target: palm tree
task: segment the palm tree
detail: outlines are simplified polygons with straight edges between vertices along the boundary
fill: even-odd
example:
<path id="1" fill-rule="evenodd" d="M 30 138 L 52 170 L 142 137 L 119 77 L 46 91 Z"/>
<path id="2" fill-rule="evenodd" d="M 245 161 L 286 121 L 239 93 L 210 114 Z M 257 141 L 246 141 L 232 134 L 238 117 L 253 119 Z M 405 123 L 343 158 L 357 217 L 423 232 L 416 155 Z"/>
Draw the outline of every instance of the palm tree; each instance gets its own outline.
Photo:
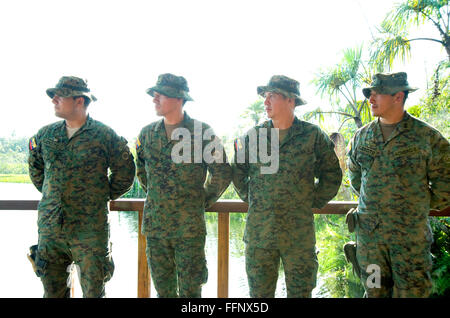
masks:
<path id="1" fill-rule="evenodd" d="M 259 123 L 262 118 L 265 118 L 264 107 L 264 100 L 260 98 L 259 99 L 246 108 L 243 114 L 242 113 L 242 117 L 251 119 L 253 123 L 255 126 Z"/>
<path id="2" fill-rule="evenodd" d="M 365 64 L 362 59 L 362 45 L 353 49 L 346 49 L 341 62 L 335 66 L 326 70 L 320 70 L 316 78 L 312 82 L 317 86 L 317 91 L 321 96 L 328 95 L 332 106 L 332 111 L 324 111 L 319 108 L 311 112 L 305 114 L 304 117 L 307 120 L 313 117 L 323 120 L 323 114 L 336 114 L 342 118 L 338 132 L 348 120 L 353 120 L 358 128 L 362 127 L 366 123 L 372 120 L 369 104 L 366 98 L 362 101 L 357 99 L 357 91 L 362 85 L 371 83 L 372 75 L 369 68 Z M 345 106 L 341 107 L 341 97 L 345 102 Z M 333 108 L 337 105 L 337 109 Z"/>
<path id="3" fill-rule="evenodd" d="M 371 58 L 371 63 L 375 68 L 380 67 L 391 69 L 395 58 L 399 57 L 404 61 L 410 57 L 411 48 L 410 43 L 413 41 L 430 41 L 438 43 L 444 47 L 447 53 L 447 57 L 450 61 L 450 35 L 449 31 L 450 15 L 448 0 L 407 0 L 402 3 L 397 5 L 384 19 L 379 30 L 380 36 L 374 40 L 371 46 L 374 48 Z M 439 38 L 429 38 L 425 37 L 417 38 L 409 38 L 408 29 L 414 25 L 418 26 L 422 24 L 432 24 L 438 32 Z"/>

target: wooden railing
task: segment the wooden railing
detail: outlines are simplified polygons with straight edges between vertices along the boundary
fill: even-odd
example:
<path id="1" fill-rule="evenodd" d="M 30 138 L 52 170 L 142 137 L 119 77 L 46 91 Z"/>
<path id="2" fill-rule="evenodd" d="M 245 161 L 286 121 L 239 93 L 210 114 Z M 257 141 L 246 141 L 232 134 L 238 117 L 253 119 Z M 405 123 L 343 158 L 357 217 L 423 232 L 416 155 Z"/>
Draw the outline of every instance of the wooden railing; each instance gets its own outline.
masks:
<path id="1" fill-rule="evenodd" d="M 241 201 L 235 200 L 220 200 L 207 210 L 207 212 L 218 212 L 218 277 L 217 298 L 228 298 L 229 264 L 229 217 L 230 213 L 246 213 L 248 208 L 247 204 Z M 139 216 L 138 251 L 138 285 L 137 296 L 140 298 L 146 298 L 150 297 L 150 275 L 147 264 L 147 260 L 145 251 L 146 247 L 146 238 L 141 233 L 141 228 L 143 213 L 144 199 L 120 199 L 115 201 L 110 201 L 110 211 L 137 211 Z M 341 201 L 334 201 L 329 203 L 323 209 L 313 209 L 314 214 L 346 214 L 349 209 L 357 206 L 357 202 Z M 37 210 L 38 200 L 0 200 L 0 210 Z M 450 216 L 450 206 L 445 209 L 440 211 L 434 210 L 430 211 L 430 216 Z"/>

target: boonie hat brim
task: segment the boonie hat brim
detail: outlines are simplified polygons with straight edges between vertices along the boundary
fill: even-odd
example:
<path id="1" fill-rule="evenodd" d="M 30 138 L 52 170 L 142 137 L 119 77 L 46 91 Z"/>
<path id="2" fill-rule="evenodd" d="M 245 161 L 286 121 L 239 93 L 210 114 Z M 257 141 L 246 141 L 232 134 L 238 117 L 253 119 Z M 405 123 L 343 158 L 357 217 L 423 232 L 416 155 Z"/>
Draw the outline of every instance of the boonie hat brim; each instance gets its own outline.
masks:
<path id="1" fill-rule="evenodd" d="M 267 86 L 257 86 L 257 94 L 263 97 L 266 92 L 273 92 L 281 94 L 289 98 L 294 98 L 295 100 L 295 106 L 299 106 L 307 104 L 306 100 L 305 100 L 301 97 L 295 94 L 289 92 L 285 90 L 279 88 Z"/>
<path id="2" fill-rule="evenodd" d="M 64 88 L 50 88 L 46 90 L 46 94 L 51 98 L 52 98 L 56 95 L 63 97 L 84 96 L 88 98 L 93 102 L 97 101 L 97 99 L 93 94 L 82 91 L 70 90 L 72 89 Z"/>
<path id="3" fill-rule="evenodd" d="M 164 95 L 170 98 L 179 98 L 183 99 L 187 101 L 193 101 L 192 97 L 185 91 L 184 90 L 180 90 L 170 86 L 164 86 L 158 85 L 153 87 L 146 90 L 146 93 L 154 97 L 154 92 Z"/>
<path id="4" fill-rule="evenodd" d="M 414 92 L 414 91 L 418 90 L 418 88 L 412 87 L 408 85 L 409 86 L 374 86 L 362 89 L 363 94 L 368 100 L 370 97 L 372 89 L 373 90 L 379 94 L 383 94 L 390 95 L 396 94 L 397 92 L 404 91 Z"/>

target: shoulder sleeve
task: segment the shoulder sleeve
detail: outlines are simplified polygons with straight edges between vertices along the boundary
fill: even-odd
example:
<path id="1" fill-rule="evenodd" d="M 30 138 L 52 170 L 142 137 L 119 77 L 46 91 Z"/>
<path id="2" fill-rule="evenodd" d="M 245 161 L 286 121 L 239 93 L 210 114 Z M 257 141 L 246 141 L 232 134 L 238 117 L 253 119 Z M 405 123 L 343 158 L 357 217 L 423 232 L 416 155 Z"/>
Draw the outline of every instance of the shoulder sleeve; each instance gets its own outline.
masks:
<path id="1" fill-rule="evenodd" d="M 110 187 L 110 198 L 113 200 L 118 198 L 130 190 L 133 184 L 135 175 L 135 169 L 134 158 L 128 146 L 127 140 L 123 137 L 119 136 L 113 131 L 111 133 L 112 137 L 111 141 L 109 159 L 111 173 L 109 177 Z"/>
<path id="2" fill-rule="evenodd" d="M 137 172 L 136 174 L 140 185 L 146 194 L 147 190 L 147 177 L 145 167 L 144 146 L 147 141 L 146 138 L 144 129 L 142 129 L 137 139 L 136 140 L 136 164 Z"/>
<path id="3" fill-rule="evenodd" d="M 215 134 L 211 127 L 205 125 L 205 129 L 209 131 L 203 136 L 207 135 L 206 139 L 212 138 L 204 148 L 204 161 L 206 162 L 208 171 L 208 176 L 204 186 L 206 195 L 205 202 L 205 208 L 209 207 L 217 201 L 230 184 L 232 175 L 231 167 L 228 161 L 224 147 L 221 140 Z"/>
<path id="4" fill-rule="evenodd" d="M 319 181 L 315 188 L 313 206 L 315 208 L 321 208 L 327 204 L 337 193 L 341 184 L 342 178 L 342 171 L 339 164 L 339 161 L 334 149 L 334 144 L 328 136 L 320 129 L 319 129 L 317 141 L 315 145 L 315 152 L 317 160 L 314 171 L 315 176 Z"/>
<path id="5" fill-rule="evenodd" d="M 356 159 L 357 143 L 359 135 L 357 132 L 348 145 L 347 158 L 348 175 L 351 188 L 355 194 L 359 195 L 360 191 L 361 181 L 361 166 L 357 163 Z"/>
<path id="6" fill-rule="evenodd" d="M 38 189 L 41 193 L 44 179 L 44 163 L 41 151 L 41 134 L 39 133 L 34 136 L 30 138 L 28 145 L 29 153 L 28 159 L 28 163 L 29 175 L 32 182 L 37 189 Z"/>
<path id="7" fill-rule="evenodd" d="M 428 176 L 431 193 L 431 208 L 440 210 L 446 208 L 450 204 L 449 200 L 450 196 L 450 148 L 449 141 L 439 133 L 437 133 L 432 140 L 432 152 L 431 157 L 428 163 Z"/>
<path id="8" fill-rule="evenodd" d="M 248 151 L 246 141 L 247 138 L 244 136 L 235 139 L 234 144 L 234 154 L 233 158 L 231 162 L 232 172 L 232 179 L 234 187 L 239 196 L 243 201 L 248 203 L 248 197 L 249 175 L 249 168 Z"/>

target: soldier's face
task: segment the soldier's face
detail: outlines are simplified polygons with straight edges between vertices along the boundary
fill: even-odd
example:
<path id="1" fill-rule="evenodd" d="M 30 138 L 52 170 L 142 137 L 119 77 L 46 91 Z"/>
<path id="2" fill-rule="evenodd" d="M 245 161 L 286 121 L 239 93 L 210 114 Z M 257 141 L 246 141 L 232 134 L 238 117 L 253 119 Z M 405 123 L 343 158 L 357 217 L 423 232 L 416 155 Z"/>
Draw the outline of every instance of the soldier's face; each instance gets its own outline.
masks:
<path id="1" fill-rule="evenodd" d="M 182 106 L 182 100 L 178 98 L 171 98 L 159 93 L 155 92 L 154 91 L 154 96 L 153 101 L 155 106 L 155 110 L 158 116 L 162 116 L 165 117 L 175 112 L 181 111 L 180 110 Z"/>
<path id="2" fill-rule="evenodd" d="M 52 102 L 54 105 L 55 115 L 58 117 L 65 119 L 71 119 L 74 115 L 76 112 L 76 100 L 72 97 L 61 97 L 57 95 L 54 95 Z"/>
<path id="3" fill-rule="evenodd" d="M 275 119 L 280 119 L 292 113 L 294 107 L 290 104 L 290 99 L 278 93 L 268 92 L 265 95 L 265 100 L 264 102 L 265 108 L 268 118 Z"/>
<path id="4" fill-rule="evenodd" d="M 387 94 L 380 94 L 376 92 L 373 90 L 371 90 L 371 94 L 369 100 L 369 101 L 371 105 L 371 111 L 372 115 L 376 117 L 380 117 L 384 118 L 389 116 L 392 111 L 394 110 L 395 100 L 395 96 L 394 96 Z"/>

